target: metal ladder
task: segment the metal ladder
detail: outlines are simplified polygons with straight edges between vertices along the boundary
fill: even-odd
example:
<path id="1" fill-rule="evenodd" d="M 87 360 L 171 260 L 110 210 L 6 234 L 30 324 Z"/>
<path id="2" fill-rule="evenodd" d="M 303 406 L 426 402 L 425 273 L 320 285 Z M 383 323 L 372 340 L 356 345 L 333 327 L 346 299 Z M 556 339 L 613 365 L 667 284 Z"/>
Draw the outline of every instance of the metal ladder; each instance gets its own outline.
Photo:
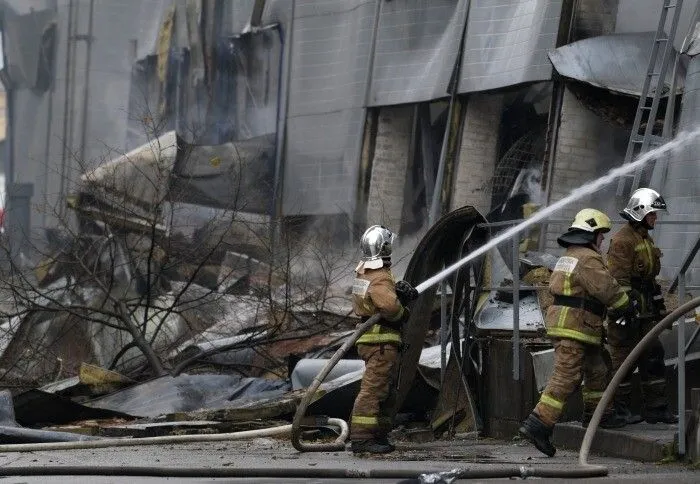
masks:
<path id="1" fill-rule="evenodd" d="M 662 136 L 652 134 L 657 120 L 658 109 L 670 60 L 674 55 L 673 41 L 675 37 L 683 0 L 664 0 L 647 70 L 634 121 L 632 130 L 624 160 L 624 164 L 630 163 L 638 156 L 648 150 L 650 146 L 659 146 L 671 137 L 671 127 L 673 120 L 675 81 L 675 69 L 672 77 L 671 90 L 663 120 L 664 124 Z M 639 168 L 632 174 L 622 175 L 618 183 L 617 196 L 624 196 L 627 184 L 627 179 L 632 178 L 630 193 L 639 187 L 643 168 Z M 663 32 L 670 9 L 674 9 L 672 21 L 668 35 Z M 660 70 L 656 71 L 657 59 L 661 48 L 662 52 Z M 646 124 L 642 133 L 640 129 L 646 113 Z M 653 95 L 650 100 L 649 92 L 652 86 L 652 80 L 654 84 Z"/>

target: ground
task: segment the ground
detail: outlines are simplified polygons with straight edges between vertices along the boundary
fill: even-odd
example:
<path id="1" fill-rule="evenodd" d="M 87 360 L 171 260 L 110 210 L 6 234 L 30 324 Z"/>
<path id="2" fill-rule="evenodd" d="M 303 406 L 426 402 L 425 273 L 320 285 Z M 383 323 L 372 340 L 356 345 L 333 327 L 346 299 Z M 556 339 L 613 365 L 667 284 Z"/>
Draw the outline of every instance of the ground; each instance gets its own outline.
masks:
<path id="1" fill-rule="evenodd" d="M 172 470 L 186 468 L 259 470 L 270 469 L 274 471 L 322 473 L 324 469 L 352 470 L 358 472 L 384 469 L 405 471 L 407 477 L 430 471 L 447 471 L 456 468 L 503 470 L 528 466 L 550 469 L 574 469 L 579 458 L 576 451 L 559 450 L 554 458 L 545 457 L 525 441 L 515 440 L 509 442 L 478 438 L 470 435 L 451 440 L 426 443 L 397 442 L 397 451 L 387 456 L 377 457 L 355 456 L 348 452 L 298 453 L 287 439 L 261 438 L 243 441 L 129 447 L 110 449 L 49 451 L 25 453 L 0 453 L 0 469 L 14 466 L 38 468 L 49 466 L 94 466 L 101 468 L 133 466 L 138 467 L 150 466 Z M 589 463 L 607 466 L 610 475 L 602 479 L 545 479 L 552 482 L 630 481 L 639 482 L 677 482 L 688 483 L 700 481 L 700 472 L 688 465 L 675 462 L 667 463 L 642 463 L 629 460 L 592 456 Z M 12 477 L 2 482 L 38 483 L 42 482 L 103 483 L 120 482 L 149 482 L 166 479 L 139 477 L 120 477 L 112 475 L 101 477 L 55 477 L 50 479 L 45 476 Z M 368 480 L 362 479 L 328 479 L 318 475 L 301 478 L 266 477 L 264 473 L 244 479 L 221 478 L 215 482 L 317 482 L 400 482 L 401 478 Z M 190 479 L 168 479 L 168 482 L 214 482 L 205 475 Z M 497 480 L 507 481 L 505 477 Z"/>

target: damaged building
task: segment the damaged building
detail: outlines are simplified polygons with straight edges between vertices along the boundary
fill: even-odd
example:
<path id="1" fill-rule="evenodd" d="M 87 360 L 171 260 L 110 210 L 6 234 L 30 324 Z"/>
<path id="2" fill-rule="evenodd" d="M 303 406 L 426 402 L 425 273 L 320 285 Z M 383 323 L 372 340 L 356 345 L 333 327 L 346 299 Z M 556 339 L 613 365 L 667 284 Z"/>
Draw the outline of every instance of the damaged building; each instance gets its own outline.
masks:
<path id="1" fill-rule="evenodd" d="M 8 273 L 24 275 L 6 291 L 21 311 L 4 302 L 0 341 L 0 368 L 19 388 L 42 387 L 21 397 L 24 407 L 62 397 L 111 414 L 72 409 L 73 416 L 153 419 L 164 414 L 200 420 L 289 417 L 311 377 L 355 327 L 347 292 L 358 236 L 368 224 L 382 223 L 399 233 L 403 242 L 395 271 L 417 284 L 487 241 L 510 221 L 523 219 L 567 196 L 571 191 L 624 163 L 662 13 L 656 0 L 524 0 L 490 1 L 306 0 L 2 0 L 3 85 L 7 93 L 5 263 Z M 700 261 L 688 257 L 699 242 L 700 166 L 697 142 L 646 165 L 637 178 L 611 184 L 562 210 L 545 223 L 460 271 L 458 279 L 423 296 L 412 318 L 408 369 L 402 389 L 403 414 L 428 421 L 434 432 L 457 428 L 506 435 L 533 405 L 541 386 L 540 365 L 548 345 L 541 332 L 548 270 L 559 249 L 554 240 L 577 210 L 592 205 L 616 217 L 636 182 L 658 188 L 671 208 L 654 234 L 664 254 L 662 276 L 672 286 L 683 270 L 689 294 L 700 279 Z M 675 31 L 664 78 L 657 85 L 660 118 L 651 130 L 657 144 L 697 125 L 697 0 L 678 2 L 678 24 L 669 17 L 661 32 Z M 310 411 L 346 417 L 363 368 L 349 354 Z M 163 395 L 162 404 L 146 410 L 142 402 L 152 393 Z M 493 396 L 505 387 L 517 401 L 496 402 Z M 28 427 L 42 422 L 18 411 L 17 420 Z M 179 399 L 181 388 L 197 398 Z M 531 289 L 506 289 L 515 282 Z"/>

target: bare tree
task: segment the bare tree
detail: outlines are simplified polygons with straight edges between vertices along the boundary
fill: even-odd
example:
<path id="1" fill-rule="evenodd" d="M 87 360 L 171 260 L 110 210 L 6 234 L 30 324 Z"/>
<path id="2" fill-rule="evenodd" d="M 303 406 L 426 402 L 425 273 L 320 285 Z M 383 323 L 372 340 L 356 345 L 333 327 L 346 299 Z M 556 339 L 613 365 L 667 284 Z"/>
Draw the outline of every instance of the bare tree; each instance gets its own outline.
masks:
<path id="1" fill-rule="evenodd" d="M 250 191 L 243 190 L 245 161 L 235 146 L 211 163 L 229 163 L 221 174 L 231 186 L 227 205 L 205 210 L 206 216 L 197 226 L 183 224 L 175 202 L 188 199 L 187 186 L 173 182 L 175 163 L 184 164 L 189 156 L 198 156 L 171 131 L 160 134 L 160 126 L 148 125 L 148 142 L 136 150 L 102 162 L 94 169 L 79 159 L 81 178 L 71 181 L 77 190 L 66 202 L 70 210 L 55 209 L 56 226 L 48 230 L 45 243 L 28 243 L 19 258 L 8 258 L 10 266 L 0 284 L 4 299 L 0 337 L 0 380 L 7 381 L 9 376 L 43 382 L 76 373 L 79 362 L 91 362 L 135 376 L 175 374 L 216 352 L 251 346 L 263 348 L 277 341 L 325 333 L 344 322 L 342 318 L 323 319 L 329 304 L 340 308 L 348 296 L 331 289 L 348 274 L 348 261 L 327 230 L 307 230 L 287 223 L 272 240 L 268 222 L 242 217 L 250 203 Z M 184 342 L 218 324 L 231 336 L 245 330 L 246 337 L 181 359 L 172 359 L 172 353 Z M 249 319 L 230 323 L 231 315 L 241 310 L 241 304 L 248 304 Z"/>

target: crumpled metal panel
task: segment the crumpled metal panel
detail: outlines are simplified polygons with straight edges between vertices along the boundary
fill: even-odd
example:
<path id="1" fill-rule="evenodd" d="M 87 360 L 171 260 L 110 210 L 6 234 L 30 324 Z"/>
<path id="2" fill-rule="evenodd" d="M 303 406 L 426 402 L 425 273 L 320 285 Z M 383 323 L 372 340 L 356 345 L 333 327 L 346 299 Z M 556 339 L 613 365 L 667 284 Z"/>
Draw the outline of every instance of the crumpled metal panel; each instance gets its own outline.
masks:
<path id="1" fill-rule="evenodd" d="M 434 275 L 447 266 L 457 261 L 461 254 L 481 245 L 488 241 L 488 230 L 477 226 L 487 221 L 474 207 L 466 206 L 455 210 L 441 217 L 429 230 L 421 240 L 414 251 L 403 278 L 415 286 Z M 406 398 L 417 369 L 431 316 L 436 305 L 436 296 L 437 286 L 433 286 L 422 293 L 412 305 L 410 318 L 402 330 L 402 337 L 407 346 L 401 356 L 401 373 L 396 408 L 400 408 Z M 450 280 L 468 271 L 468 264 L 452 275 Z M 463 247 L 461 243 L 466 239 Z"/>
<path id="2" fill-rule="evenodd" d="M 160 30 L 168 8 L 172 6 L 175 0 L 142 0 L 139 5 L 134 5 L 134 14 L 133 21 L 138 25 L 136 41 L 136 60 L 142 59 L 148 56 L 157 55 L 158 51 L 157 43 Z"/>
<path id="3" fill-rule="evenodd" d="M 179 142 L 178 154 L 170 184 L 169 200 L 225 209 L 235 209 L 239 199 L 243 199 L 248 212 L 269 213 L 273 181 L 275 146 L 275 135 L 268 135 L 245 140 L 210 146 L 187 145 Z"/>
<path id="4" fill-rule="evenodd" d="M 469 11 L 467 31 L 459 88 L 459 93 L 465 93 L 500 88 L 526 82 L 550 80 L 552 69 L 547 57 L 547 50 L 555 47 L 559 26 L 563 0 L 502 0 L 495 6 L 492 0 L 472 0 Z"/>
<path id="5" fill-rule="evenodd" d="M 1 4 L 3 16 L 3 33 L 4 39 L 3 48 L 7 63 L 5 67 L 13 84 L 24 87 L 35 88 L 41 83 L 44 91 L 51 84 L 51 79 L 40 80 L 42 70 L 47 71 L 52 63 L 55 37 L 55 32 L 51 33 L 56 24 L 57 16 L 55 0 L 39 0 L 32 2 L 17 0 L 6 0 Z M 43 77 L 53 73 L 45 72 Z"/>
<path id="6" fill-rule="evenodd" d="M 563 76 L 581 81 L 598 87 L 625 94 L 637 96 L 641 95 L 654 40 L 655 32 L 641 32 L 600 36 L 581 40 L 558 48 L 549 53 L 549 57 L 556 71 Z M 678 72 L 677 83 L 678 92 L 682 91 L 685 76 L 681 65 Z M 664 85 L 664 95 L 670 90 L 672 69 L 668 69 Z M 661 54 L 657 60 L 657 71 L 661 66 Z"/>
<path id="7" fill-rule="evenodd" d="M 164 376 L 86 403 L 90 407 L 113 410 L 135 416 L 151 417 L 178 412 L 185 412 L 203 409 L 225 408 L 230 401 L 241 398 L 250 397 L 262 399 L 281 395 L 289 389 L 289 383 L 282 380 L 271 380 L 259 378 L 245 378 L 229 375 L 188 375 L 184 374 L 176 377 Z"/>

